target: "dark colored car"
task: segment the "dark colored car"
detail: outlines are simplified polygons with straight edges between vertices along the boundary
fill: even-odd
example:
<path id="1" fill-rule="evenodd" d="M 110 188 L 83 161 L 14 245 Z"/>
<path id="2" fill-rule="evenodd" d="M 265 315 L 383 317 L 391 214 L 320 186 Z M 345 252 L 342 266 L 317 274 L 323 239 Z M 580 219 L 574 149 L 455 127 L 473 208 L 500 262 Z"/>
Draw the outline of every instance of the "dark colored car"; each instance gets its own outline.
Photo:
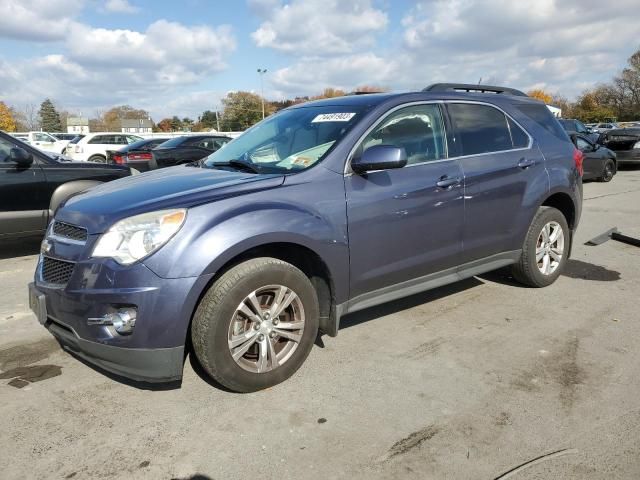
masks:
<path id="1" fill-rule="evenodd" d="M 583 165 L 584 171 L 583 180 L 596 180 L 604 182 L 608 182 L 612 180 L 617 171 L 617 165 L 616 154 L 609 149 L 601 145 L 592 142 L 582 135 L 573 134 L 571 136 L 576 146 L 584 155 Z"/>
<path id="2" fill-rule="evenodd" d="M 106 150 L 107 163 L 113 163 L 123 165 L 129 162 L 148 162 L 151 158 L 150 150 L 167 141 L 169 138 L 147 138 L 135 142 L 125 146 L 117 150 Z"/>
<path id="3" fill-rule="evenodd" d="M 615 129 L 603 133 L 601 143 L 616 153 L 618 164 L 622 165 L 627 164 L 640 164 L 640 128 L 631 127 L 633 128 Z"/>
<path id="4" fill-rule="evenodd" d="M 130 175 L 129 168 L 67 161 L 58 155 L 46 153 L 0 131 L 0 240 L 15 237 L 34 235 L 42 235 L 53 213 L 59 204 L 71 196 L 98 184 Z"/>
<path id="5" fill-rule="evenodd" d="M 127 165 L 140 171 L 145 171 L 188 163 L 200 160 L 219 149 L 231 140 L 229 137 L 216 135 L 190 135 L 173 138 L 159 145 L 149 153 L 152 155 L 148 158 L 129 159 Z"/>
<path id="6" fill-rule="evenodd" d="M 68 200 L 56 214 L 52 232 L 64 227 L 65 233 L 47 235 L 30 292 L 30 302 L 40 321 L 69 350 L 104 369 L 138 380 L 158 382 L 181 379 L 187 345 L 209 375 L 231 390 L 247 392 L 272 386 L 291 376 L 307 358 L 319 331 L 335 337 L 343 315 L 506 266 L 526 285 L 540 288 L 556 281 L 566 264 L 582 207 L 582 156 L 545 105 L 515 90 L 497 87 L 438 84 L 421 92 L 348 96 L 295 105 L 270 116 L 203 161 L 155 171 L 100 186 Z"/>
<path id="7" fill-rule="evenodd" d="M 580 121 L 576 119 L 559 119 L 560 123 L 566 131 L 570 134 L 575 133 L 583 136 L 593 143 L 598 143 L 600 135 L 600 133 L 591 129 L 585 125 Z"/>

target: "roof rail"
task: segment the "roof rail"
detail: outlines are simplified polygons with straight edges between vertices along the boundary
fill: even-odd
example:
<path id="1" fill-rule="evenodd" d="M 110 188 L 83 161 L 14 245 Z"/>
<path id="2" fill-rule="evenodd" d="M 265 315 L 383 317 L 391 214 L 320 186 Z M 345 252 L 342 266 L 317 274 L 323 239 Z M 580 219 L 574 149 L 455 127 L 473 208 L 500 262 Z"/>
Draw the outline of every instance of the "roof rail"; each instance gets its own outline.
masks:
<path id="1" fill-rule="evenodd" d="M 441 83 L 435 83 L 423 89 L 423 92 L 441 92 L 452 91 L 476 93 L 485 93 L 504 94 L 516 96 L 528 96 L 523 92 L 516 89 L 506 87 L 476 84 Z"/>

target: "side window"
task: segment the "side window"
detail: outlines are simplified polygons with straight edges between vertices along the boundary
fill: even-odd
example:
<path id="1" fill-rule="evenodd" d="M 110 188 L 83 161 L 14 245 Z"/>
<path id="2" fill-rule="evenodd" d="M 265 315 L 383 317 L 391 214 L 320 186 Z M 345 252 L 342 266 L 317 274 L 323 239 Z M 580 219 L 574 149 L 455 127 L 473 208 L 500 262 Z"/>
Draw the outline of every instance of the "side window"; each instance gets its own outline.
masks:
<path id="1" fill-rule="evenodd" d="M 10 153 L 11 149 L 15 147 L 15 145 L 8 141 L 3 138 L 0 138 L 0 167 L 4 164 L 11 164 L 15 163 L 11 160 Z"/>
<path id="2" fill-rule="evenodd" d="M 406 152 L 408 160 L 407 164 L 413 164 L 437 160 L 446 158 L 445 134 L 441 111 L 438 105 L 429 104 L 412 106 L 400 109 L 389 116 L 362 141 L 357 154 L 360 155 L 368 148 L 375 145 L 391 145 L 404 148 Z"/>
<path id="3" fill-rule="evenodd" d="M 507 117 L 510 132 L 513 145 L 514 148 L 527 148 L 529 145 L 529 138 L 527 135 L 514 121 Z"/>
<path id="4" fill-rule="evenodd" d="M 512 142 L 505 115 L 497 109 L 487 105 L 456 103 L 448 104 L 449 111 L 457 131 L 455 136 L 461 145 L 462 155 L 474 155 L 483 153 L 503 151 L 512 149 Z"/>
<path id="5" fill-rule="evenodd" d="M 117 135 L 113 136 L 113 144 L 120 145 L 126 145 L 128 144 L 126 136 L 122 135 Z"/>
<path id="6" fill-rule="evenodd" d="M 34 141 L 41 142 L 51 142 L 53 141 L 49 135 L 42 133 L 34 133 L 33 135 Z"/>
<path id="7" fill-rule="evenodd" d="M 99 135 L 95 136 L 86 143 L 90 144 L 102 144 L 106 143 L 106 136 L 102 135 Z"/>
<path id="8" fill-rule="evenodd" d="M 126 137 L 127 143 L 130 144 L 134 143 L 140 140 L 141 139 L 134 136 L 129 135 L 127 136 Z"/>

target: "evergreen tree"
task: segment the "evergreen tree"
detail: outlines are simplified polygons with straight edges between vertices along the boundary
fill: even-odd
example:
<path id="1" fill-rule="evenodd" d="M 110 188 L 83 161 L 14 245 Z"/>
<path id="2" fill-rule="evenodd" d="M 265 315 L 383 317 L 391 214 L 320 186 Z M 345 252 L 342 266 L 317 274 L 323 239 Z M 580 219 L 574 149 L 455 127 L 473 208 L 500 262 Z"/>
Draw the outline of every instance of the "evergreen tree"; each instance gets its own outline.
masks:
<path id="1" fill-rule="evenodd" d="M 41 127 L 43 131 L 50 132 L 62 132 L 62 127 L 59 115 L 50 99 L 47 98 L 42 102 L 39 113 L 40 118 L 41 122 Z"/>

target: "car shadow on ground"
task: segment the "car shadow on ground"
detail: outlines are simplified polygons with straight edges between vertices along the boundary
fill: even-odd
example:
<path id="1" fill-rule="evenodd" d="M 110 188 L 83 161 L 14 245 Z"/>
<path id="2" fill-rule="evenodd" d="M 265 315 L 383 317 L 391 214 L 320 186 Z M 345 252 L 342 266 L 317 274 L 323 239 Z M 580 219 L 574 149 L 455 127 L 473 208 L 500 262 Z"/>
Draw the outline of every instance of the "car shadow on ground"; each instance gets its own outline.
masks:
<path id="1" fill-rule="evenodd" d="M 388 315 L 404 311 L 429 302 L 465 291 L 485 283 L 476 277 L 472 277 L 461 281 L 396 300 L 372 307 L 346 315 L 340 319 L 340 330 L 348 328 Z"/>
<path id="2" fill-rule="evenodd" d="M 42 237 L 39 236 L 19 239 L 4 240 L 0 241 L 0 260 L 35 255 L 39 254 Z"/>
<path id="3" fill-rule="evenodd" d="M 579 260 L 569 259 L 561 275 L 571 278 L 592 281 L 616 281 L 621 279 L 620 272 L 606 268 L 606 267 Z M 511 274 L 508 268 L 505 268 L 484 274 L 479 277 L 484 280 L 509 286 L 523 288 L 531 288 L 518 282 Z"/>

